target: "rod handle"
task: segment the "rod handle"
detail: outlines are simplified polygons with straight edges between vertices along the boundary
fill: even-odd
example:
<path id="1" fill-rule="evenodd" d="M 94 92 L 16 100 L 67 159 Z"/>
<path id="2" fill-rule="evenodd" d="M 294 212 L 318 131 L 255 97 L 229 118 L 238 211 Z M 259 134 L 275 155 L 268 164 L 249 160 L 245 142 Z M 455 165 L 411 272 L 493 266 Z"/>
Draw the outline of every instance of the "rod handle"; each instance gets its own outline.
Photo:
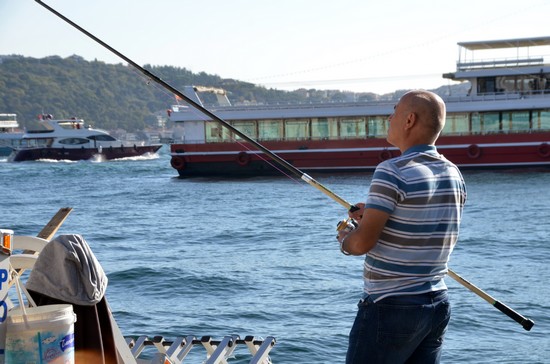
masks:
<path id="1" fill-rule="evenodd" d="M 531 329 L 534 325 L 534 321 L 523 316 L 506 305 L 498 301 L 495 301 L 493 305 L 496 308 L 521 325 L 525 330 L 530 331 Z"/>

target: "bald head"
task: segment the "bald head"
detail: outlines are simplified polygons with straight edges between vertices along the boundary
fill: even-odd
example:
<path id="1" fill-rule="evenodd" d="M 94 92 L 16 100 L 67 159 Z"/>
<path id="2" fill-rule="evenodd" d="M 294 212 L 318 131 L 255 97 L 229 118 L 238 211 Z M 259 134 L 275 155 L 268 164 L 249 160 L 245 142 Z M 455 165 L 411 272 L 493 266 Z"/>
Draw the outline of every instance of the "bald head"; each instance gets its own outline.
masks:
<path id="1" fill-rule="evenodd" d="M 442 99 L 436 94 L 432 92 L 423 90 L 413 90 L 404 95 L 401 100 L 409 111 L 417 114 L 419 123 L 426 132 L 426 137 L 433 138 L 434 143 L 443 128 L 445 123 L 446 108 Z"/>
<path id="2" fill-rule="evenodd" d="M 389 118 L 390 124 L 387 140 L 402 151 L 403 151 L 414 145 L 423 144 L 433 145 L 437 139 L 444 126 L 446 109 L 443 101 L 439 96 L 432 92 L 423 90 L 415 90 L 404 94 L 396 106 L 394 112 Z"/>

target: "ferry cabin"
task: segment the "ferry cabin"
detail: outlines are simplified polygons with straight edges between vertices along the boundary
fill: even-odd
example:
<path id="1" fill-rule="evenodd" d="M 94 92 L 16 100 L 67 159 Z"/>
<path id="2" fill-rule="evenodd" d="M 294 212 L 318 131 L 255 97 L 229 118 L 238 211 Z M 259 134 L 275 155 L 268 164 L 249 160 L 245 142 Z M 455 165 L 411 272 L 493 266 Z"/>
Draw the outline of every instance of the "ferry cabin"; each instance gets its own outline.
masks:
<path id="1" fill-rule="evenodd" d="M 381 115 L 337 117 L 291 118 L 279 118 L 255 120 L 237 120 L 229 121 L 231 125 L 248 136 L 261 142 L 266 141 L 334 140 L 358 139 L 371 138 L 385 138 L 387 134 L 388 120 L 392 107 L 388 106 L 388 113 Z M 546 132 L 550 131 L 550 108 L 543 109 L 504 110 L 465 112 L 448 112 L 442 136 L 466 136 L 471 135 Z M 242 138 L 216 122 L 196 123 L 186 122 L 185 126 L 186 130 L 184 142 L 192 144 L 199 143 L 231 143 Z"/>
<path id="2" fill-rule="evenodd" d="M 530 49 L 534 47 L 550 47 L 550 37 L 535 38 L 458 43 L 459 49 L 459 58 L 456 72 L 444 74 L 443 77 L 456 81 L 469 81 L 471 87 L 467 95 L 445 97 L 448 111 L 445 128 L 442 135 L 473 135 L 491 133 L 508 133 L 550 131 L 550 66 L 544 64 L 544 56 L 530 56 Z M 385 138 L 387 130 L 387 119 L 393 110 L 394 102 L 351 103 L 335 104 L 328 107 L 335 115 L 331 117 L 270 117 L 261 118 L 262 108 L 248 107 L 247 113 L 243 113 L 240 119 L 235 120 L 230 116 L 226 120 L 243 133 L 257 140 L 343 139 L 362 138 Z M 232 142 L 239 137 L 217 123 L 210 122 L 200 125 L 199 130 L 186 131 L 186 143 Z M 327 105 L 312 105 L 308 112 L 307 106 L 300 105 L 301 112 L 313 115 L 327 112 Z M 509 48 L 515 48 L 515 57 L 499 57 L 487 59 L 484 52 L 489 51 L 498 57 L 500 51 L 506 50 L 505 55 L 509 55 Z M 295 108 L 290 106 L 281 106 L 276 111 L 282 116 Z M 359 111 L 350 112 L 350 110 L 364 108 L 362 116 Z M 239 108 L 233 107 L 232 114 L 238 114 Z M 269 108 L 263 109 L 263 115 L 268 115 Z M 481 52 L 482 59 L 476 58 L 476 54 Z M 191 126 L 186 122 L 186 129 Z M 527 99 L 531 102 L 521 102 Z M 221 112 L 227 112 L 224 107 Z"/>

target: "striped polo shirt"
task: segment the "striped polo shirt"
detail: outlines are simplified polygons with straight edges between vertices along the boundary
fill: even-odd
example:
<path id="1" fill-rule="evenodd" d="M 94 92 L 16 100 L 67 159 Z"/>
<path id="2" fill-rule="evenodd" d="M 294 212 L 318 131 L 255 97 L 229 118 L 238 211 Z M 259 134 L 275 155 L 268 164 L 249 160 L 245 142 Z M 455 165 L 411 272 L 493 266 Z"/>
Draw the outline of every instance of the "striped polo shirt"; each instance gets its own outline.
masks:
<path id="1" fill-rule="evenodd" d="M 379 209 L 391 214 L 376 245 L 367 253 L 364 263 L 364 290 L 375 302 L 389 296 L 417 294 L 440 290 L 447 288 L 443 279 L 447 271 L 447 262 L 458 238 L 463 207 L 466 199 L 466 190 L 463 178 L 457 167 L 438 153 L 435 146 L 419 145 L 406 150 L 401 156 L 380 163 L 374 173 L 365 208 Z"/>

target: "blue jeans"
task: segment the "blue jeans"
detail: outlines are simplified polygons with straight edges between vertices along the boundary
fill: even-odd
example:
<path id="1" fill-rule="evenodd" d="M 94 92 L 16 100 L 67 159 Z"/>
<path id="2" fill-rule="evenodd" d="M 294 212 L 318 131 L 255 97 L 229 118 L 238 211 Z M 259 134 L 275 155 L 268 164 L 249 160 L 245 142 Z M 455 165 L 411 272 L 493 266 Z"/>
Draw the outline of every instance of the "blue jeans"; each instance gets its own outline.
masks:
<path id="1" fill-rule="evenodd" d="M 386 363 L 391 364 L 408 363 L 435 364 L 440 362 L 443 340 L 450 319 L 451 311 L 446 289 L 425 294 L 387 297 L 375 303 L 368 297 L 359 302 L 357 316 L 350 332 L 346 364 L 369 364 Z"/>

